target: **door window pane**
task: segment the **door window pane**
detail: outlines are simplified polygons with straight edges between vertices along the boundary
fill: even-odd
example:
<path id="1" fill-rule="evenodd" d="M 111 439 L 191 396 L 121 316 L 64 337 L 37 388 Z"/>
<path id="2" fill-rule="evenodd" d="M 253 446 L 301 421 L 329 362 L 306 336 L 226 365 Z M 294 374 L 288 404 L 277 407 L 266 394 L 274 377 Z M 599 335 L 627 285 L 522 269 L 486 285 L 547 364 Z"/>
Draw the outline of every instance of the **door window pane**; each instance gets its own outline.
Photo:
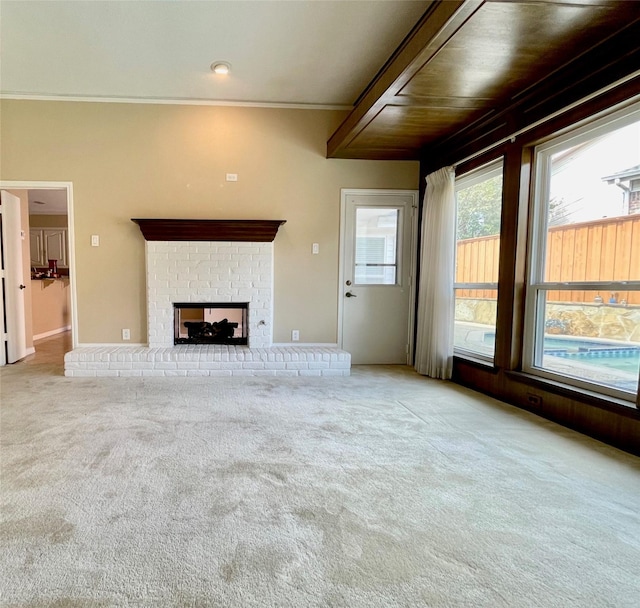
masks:
<path id="1" fill-rule="evenodd" d="M 397 284 L 397 260 L 398 238 L 399 212 L 398 208 L 368 208 L 358 207 L 356 211 L 355 266 L 354 272 L 355 284 L 372 284 L 393 285 Z"/>

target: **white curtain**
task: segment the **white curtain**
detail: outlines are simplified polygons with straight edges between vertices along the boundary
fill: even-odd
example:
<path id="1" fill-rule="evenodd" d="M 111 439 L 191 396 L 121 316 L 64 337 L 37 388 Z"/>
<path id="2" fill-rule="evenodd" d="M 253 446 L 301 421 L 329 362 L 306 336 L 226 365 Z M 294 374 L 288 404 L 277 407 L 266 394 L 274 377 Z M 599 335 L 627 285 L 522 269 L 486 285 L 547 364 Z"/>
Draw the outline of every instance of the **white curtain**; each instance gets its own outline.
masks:
<path id="1" fill-rule="evenodd" d="M 418 300 L 417 333 L 415 368 L 420 374 L 442 379 L 450 379 L 452 371 L 453 347 L 454 301 L 455 195 L 455 171 L 453 167 L 444 167 L 428 175 L 423 211 L 420 277 Z"/>

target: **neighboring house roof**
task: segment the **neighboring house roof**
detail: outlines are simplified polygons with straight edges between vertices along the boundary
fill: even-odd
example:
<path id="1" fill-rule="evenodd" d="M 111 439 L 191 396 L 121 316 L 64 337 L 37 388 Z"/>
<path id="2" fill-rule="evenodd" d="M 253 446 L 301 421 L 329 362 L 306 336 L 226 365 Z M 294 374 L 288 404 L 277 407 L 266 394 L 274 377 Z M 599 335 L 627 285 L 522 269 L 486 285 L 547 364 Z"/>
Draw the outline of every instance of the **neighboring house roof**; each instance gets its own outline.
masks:
<path id="1" fill-rule="evenodd" d="M 602 180 L 607 182 L 611 184 L 619 182 L 628 181 L 636 179 L 640 179 L 640 164 L 611 175 L 602 178 Z"/>

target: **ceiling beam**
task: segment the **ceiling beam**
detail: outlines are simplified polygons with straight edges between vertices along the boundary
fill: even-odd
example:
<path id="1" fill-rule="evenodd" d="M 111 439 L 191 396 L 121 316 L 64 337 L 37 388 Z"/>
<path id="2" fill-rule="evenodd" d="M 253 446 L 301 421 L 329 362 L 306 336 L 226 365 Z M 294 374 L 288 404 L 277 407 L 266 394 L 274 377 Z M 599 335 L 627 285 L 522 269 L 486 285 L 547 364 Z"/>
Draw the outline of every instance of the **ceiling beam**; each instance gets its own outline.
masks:
<path id="1" fill-rule="evenodd" d="M 327 148 L 327 158 L 347 158 L 351 155 L 346 149 L 353 140 L 382 110 L 387 104 L 402 105 L 419 103 L 419 97 L 404 101 L 398 94 L 422 66 L 434 57 L 447 42 L 484 3 L 484 0 L 434 0 L 416 26 L 359 98 L 353 110 L 328 141 Z"/>

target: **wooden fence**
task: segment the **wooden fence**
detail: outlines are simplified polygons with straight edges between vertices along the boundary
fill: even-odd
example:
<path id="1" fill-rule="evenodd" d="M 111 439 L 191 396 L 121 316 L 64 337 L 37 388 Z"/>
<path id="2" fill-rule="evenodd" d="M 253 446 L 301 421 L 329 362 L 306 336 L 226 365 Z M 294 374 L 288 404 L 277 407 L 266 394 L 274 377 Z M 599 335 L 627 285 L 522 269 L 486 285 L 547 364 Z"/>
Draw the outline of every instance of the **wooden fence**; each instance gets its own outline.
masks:
<path id="1" fill-rule="evenodd" d="M 547 261 L 545 280 L 553 282 L 584 281 L 617 281 L 640 280 L 640 214 L 550 228 L 547 239 Z M 459 240 L 457 251 L 456 283 L 498 282 L 499 236 Z M 592 302 L 597 294 L 592 291 L 549 291 L 547 301 L 564 302 Z M 494 290 L 477 290 L 459 290 L 458 297 L 495 299 L 498 293 Z M 640 305 L 640 292 L 619 292 L 615 294 L 618 302 L 625 298 L 627 303 Z M 612 293 L 599 293 L 604 302 L 608 302 Z"/>

